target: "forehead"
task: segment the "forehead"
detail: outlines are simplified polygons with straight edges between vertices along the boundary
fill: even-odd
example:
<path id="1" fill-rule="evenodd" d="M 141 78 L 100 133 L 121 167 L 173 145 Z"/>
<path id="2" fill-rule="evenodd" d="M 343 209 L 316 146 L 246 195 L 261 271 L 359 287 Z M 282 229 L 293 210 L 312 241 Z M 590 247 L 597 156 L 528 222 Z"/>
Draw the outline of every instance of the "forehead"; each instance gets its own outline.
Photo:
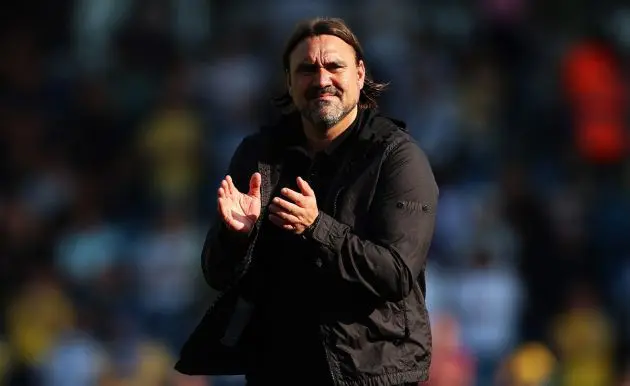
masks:
<path id="1" fill-rule="evenodd" d="M 340 60 L 347 61 L 354 60 L 356 55 L 353 47 L 338 37 L 331 35 L 321 35 L 304 39 L 297 45 L 291 54 L 290 59 L 291 64 L 304 62 L 315 63 Z"/>

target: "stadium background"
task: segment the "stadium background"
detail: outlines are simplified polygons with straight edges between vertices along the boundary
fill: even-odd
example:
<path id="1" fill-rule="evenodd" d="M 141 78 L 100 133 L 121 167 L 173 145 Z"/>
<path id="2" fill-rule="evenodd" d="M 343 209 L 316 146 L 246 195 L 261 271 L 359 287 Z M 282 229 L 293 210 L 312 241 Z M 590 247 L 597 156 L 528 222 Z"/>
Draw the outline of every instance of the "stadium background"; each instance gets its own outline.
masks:
<path id="1" fill-rule="evenodd" d="M 381 106 L 385 113 L 405 120 L 431 159 L 441 190 L 438 224 L 430 257 L 428 301 L 435 331 L 435 352 L 431 386 L 506 385 L 629 385 L 630 287 L 630 177 L 628 137 L 630 6 L 621 1 L 555 0 L 359 0 L 248 0 L 224 1 L 182 0 L 6 1 L 1 13 L 0 77 L 0 374 L 5 385 L 88 386 L 147 385 L 206 386 L 210 380 L 177 376 L 170 369 L 178 347 L 213 297 L 200 276 L 199 254 L 208 222 L 215 212 L 215 188 L 238 141 L 270 117 L 269 100 L 283 89 L 280 55 L 283 43 L 297 20 L 312 16 L 342 16 L 352 25 L 367 51 L 369 68 L 377 80 L 391 82 Z M 212 379 L 214 386 L 242 383 L 239 377 Z"/>

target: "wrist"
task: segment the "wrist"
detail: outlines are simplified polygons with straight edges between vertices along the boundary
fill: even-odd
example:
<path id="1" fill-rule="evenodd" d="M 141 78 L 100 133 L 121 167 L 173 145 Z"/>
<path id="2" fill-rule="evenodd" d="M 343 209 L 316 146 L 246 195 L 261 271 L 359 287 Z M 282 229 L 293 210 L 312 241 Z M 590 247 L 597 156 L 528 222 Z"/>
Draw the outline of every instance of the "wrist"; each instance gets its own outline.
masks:
<path id="1" fill-rule="evenodd" d="M 321 212 L 318 212 L 318 214 L 314 221 L 307 227 L 303 233 L 304 238 L 310 238 L 318 225 L 321 218 Z"/>

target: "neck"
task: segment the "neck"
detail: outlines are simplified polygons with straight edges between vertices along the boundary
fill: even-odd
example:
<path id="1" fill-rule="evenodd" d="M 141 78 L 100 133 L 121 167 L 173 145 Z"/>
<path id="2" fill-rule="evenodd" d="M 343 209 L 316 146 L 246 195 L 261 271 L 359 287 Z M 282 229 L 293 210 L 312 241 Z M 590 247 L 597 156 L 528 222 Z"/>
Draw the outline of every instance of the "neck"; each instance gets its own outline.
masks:
<path id="1" fill-rule="evenodd" d="M 346 131 L 352 124 L 355 120 L 358 114 L 358 107 L 356 107 L 351 111 L 335 125 L 325 130 L 314 127 L 312 123 L 302 119 L 304 131 L 308 142 L 309 148 L 312 152 L 317 152 L 324 149 L 335 139 Z"/>

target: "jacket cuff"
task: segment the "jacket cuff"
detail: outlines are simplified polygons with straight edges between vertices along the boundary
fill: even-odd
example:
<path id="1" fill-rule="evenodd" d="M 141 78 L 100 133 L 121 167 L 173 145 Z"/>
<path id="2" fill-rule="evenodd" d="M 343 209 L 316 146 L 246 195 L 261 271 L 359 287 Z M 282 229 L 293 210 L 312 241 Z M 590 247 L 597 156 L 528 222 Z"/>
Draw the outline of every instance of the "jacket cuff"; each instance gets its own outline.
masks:
<path id="1" fill-rule="evenodd" d="M 303 239 L 307 239 L 311 238 L 314 231 L 320 221 L 322 213 L 323 212 L 318 212 L 318 215 L 312 224 L 307 228 L 305 230 L 302 235 Z"/>
<path id="2" fill-rule="evenodd" d="M 343 237 L 343 228 L 342 224 L 332 217 L 322 212 L 320 212 L 319 216 L 307 232 L 306 237 L 317 242 L 331 250 L 336 250 L 336 241 Z"/>
<path id="3" fill-rule="evenodd" d="M 239 232 L 229 229 L 224 225 L 222 225 L 223 229 L 222 230 L 223 232 L 222 236 L 231 250 L 238 256 L 245 253 L 252 239 L 253 229 L 247 233 Z"/>

